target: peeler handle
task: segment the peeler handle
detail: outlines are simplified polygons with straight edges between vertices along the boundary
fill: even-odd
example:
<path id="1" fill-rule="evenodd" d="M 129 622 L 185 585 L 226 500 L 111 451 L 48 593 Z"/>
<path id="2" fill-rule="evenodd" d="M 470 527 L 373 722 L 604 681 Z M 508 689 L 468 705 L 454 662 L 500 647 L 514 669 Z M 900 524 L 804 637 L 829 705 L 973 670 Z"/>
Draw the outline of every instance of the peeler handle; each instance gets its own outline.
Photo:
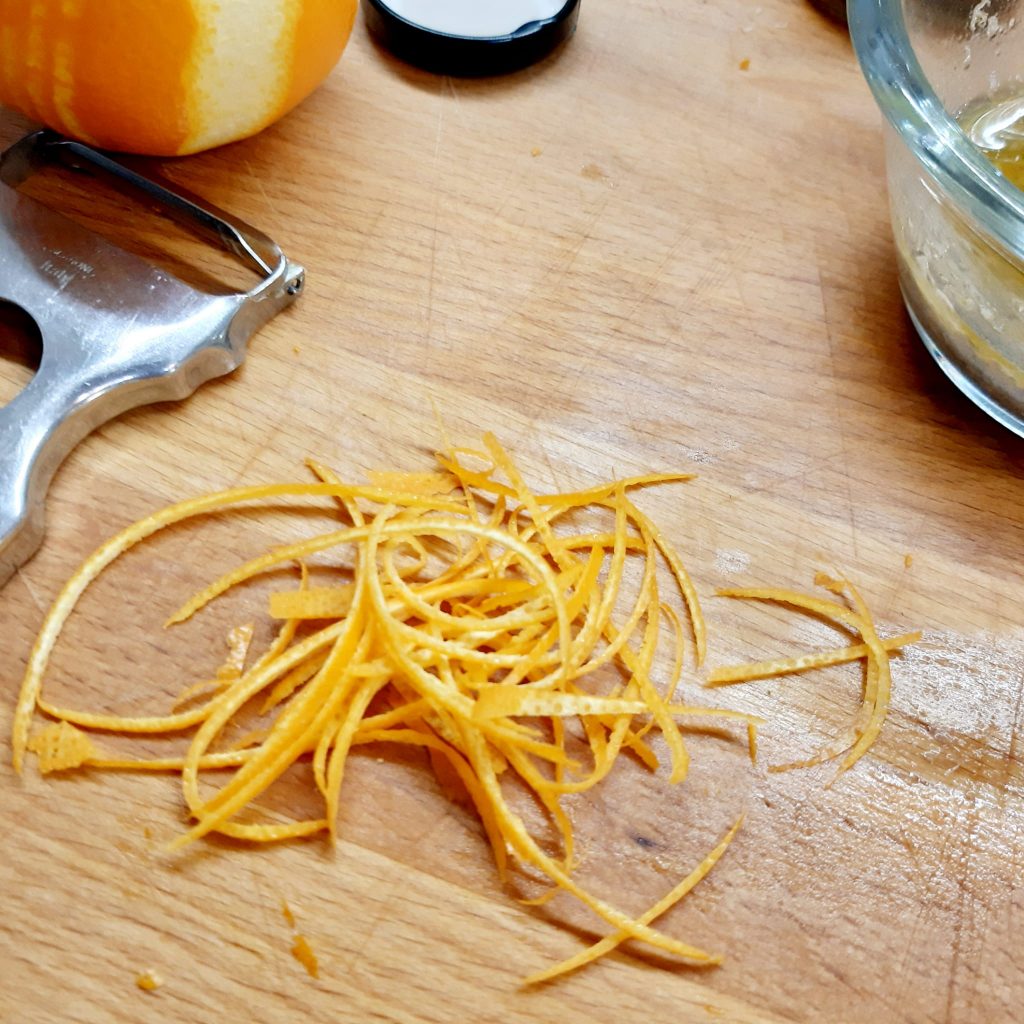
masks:
<path id="1" fill-rule="evenodd" d="M 25 390 L 0 411 L 0 586 L 40 547 L 44 531 L 44 496 L 56 468 L 75 443 L 75 433 L 82 436 L 89 431 L 86 426 L 74 432 L 74 396 L 47 389 L 44 376 L 41 371 Z"/>
<path id="2" fill-rule="evenodd" d="M 182 401 L 206 381 L 231 371 L 239 362 L 238 354 L 227 345 L 202 349 L 176 367 L 149 367 L 69 376 L 45 361 L 33 381 L 11 402 L 0 410 L 0 587 L 36 552 L 42 542 L 45 524 L 45 496 L 55 472 L 71 450 L 95 428 L 131 409 L 157 401 Z"/>
<path id="3" fill-rule="evenodd" d="M 35 469 L 40 453 L 20 447 L 14 450 L 7 446 L 0 453 L 0 587 L 4 584 L 24 562 L 32 556 L 42 543 L 45 525 L 44 506 L 41 501 L 32 501 L 31 494 L 39 487 L 31 481 L 40 475 Z M 9 435 L 11 429 L 10 418 L 10 407 L 0 410 L 0 435 Z"/>

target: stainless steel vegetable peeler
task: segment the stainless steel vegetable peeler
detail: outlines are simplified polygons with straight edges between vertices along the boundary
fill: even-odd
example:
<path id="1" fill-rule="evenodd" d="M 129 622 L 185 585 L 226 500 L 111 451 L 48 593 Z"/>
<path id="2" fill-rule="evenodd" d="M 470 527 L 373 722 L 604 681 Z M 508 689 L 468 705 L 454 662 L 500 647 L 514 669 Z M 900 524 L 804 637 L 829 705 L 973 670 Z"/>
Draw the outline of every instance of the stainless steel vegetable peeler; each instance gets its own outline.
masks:
<path id="1" fill-rule="evenodd" d="M 26 136 L 0 156 L 0 298 L 19 307 L 36 321 L 44 343 L 41 364 L 30 384 L 0 412 L 0 586 L 38 549 L 44 534 L 44 498 L 55 471 L 74 446 L 96 427 L 132 408 L 153 402 L 183 399 L 208 380 L 233 371 L 243 360 L 249 338 L 302 291 L 305 273 L 267 236 L 211 205 L 137 173 L 96 150 L 46 131 Z M 99 175 L 251 265 L 263 278 L 248 293 L 206 294 L 16 190 L 32 174 L 51 162 Z"/>

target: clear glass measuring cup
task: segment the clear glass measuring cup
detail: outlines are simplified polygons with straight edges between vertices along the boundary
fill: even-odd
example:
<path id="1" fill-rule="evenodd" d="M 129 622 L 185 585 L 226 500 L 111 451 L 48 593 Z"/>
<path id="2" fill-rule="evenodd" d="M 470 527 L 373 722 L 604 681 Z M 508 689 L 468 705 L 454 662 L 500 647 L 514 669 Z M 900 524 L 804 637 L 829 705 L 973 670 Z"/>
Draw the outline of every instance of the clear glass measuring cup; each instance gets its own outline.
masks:
<path id="1" fill-rule="evenodd" d="M 1024 195 L 1011 180 L 1024 184 L 1024 3 L 1019 0 L 848 0 L 850 30 L 861 66 L 888 123 L 886 135 L 888 183 L 901 286 L 908 309 L 926 346 L 952 380 L 980 406 L 1012 430 L 1024 437 Z"/>

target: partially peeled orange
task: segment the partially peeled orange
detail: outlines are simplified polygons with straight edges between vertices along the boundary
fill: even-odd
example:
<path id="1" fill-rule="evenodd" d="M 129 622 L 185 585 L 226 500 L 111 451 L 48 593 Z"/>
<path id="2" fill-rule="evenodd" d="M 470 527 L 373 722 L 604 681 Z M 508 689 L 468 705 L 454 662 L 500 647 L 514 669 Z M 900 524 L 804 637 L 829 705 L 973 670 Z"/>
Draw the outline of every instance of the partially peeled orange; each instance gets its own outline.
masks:
<path id="1" fill-rule="evenodd" d="M 358 0 L 15 0 L 4 4 L 0 27 L 0 101 L 60 132 L 104 148 L 155 155 L 184 155 L 253 135 L 285 114 L 315 90 L 342 55 L 354 22 Z"/>

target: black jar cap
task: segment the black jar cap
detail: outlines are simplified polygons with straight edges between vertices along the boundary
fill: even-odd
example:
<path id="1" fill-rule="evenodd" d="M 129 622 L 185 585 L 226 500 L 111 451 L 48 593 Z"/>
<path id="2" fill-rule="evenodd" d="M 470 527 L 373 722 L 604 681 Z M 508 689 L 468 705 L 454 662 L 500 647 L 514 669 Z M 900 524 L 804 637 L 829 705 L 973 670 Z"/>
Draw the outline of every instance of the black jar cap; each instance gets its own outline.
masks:
<path id="1" fill-rule="evenodd" d="M 477 77 L 503 74 L 522 69 L 542 59 L 568 38 L 575 29 L 579 13 L 580 0 L 567 0 L 559 11 L 550 18 L 528 22 L 510 34 L 485 37 L 458 35 L 437 31 L 404 18 L 391 9 L 385 0 L 364 0 L 362 6 L 369 31 L 379 44 L 402 60 L 430 72 L 463 77 Z"/>

